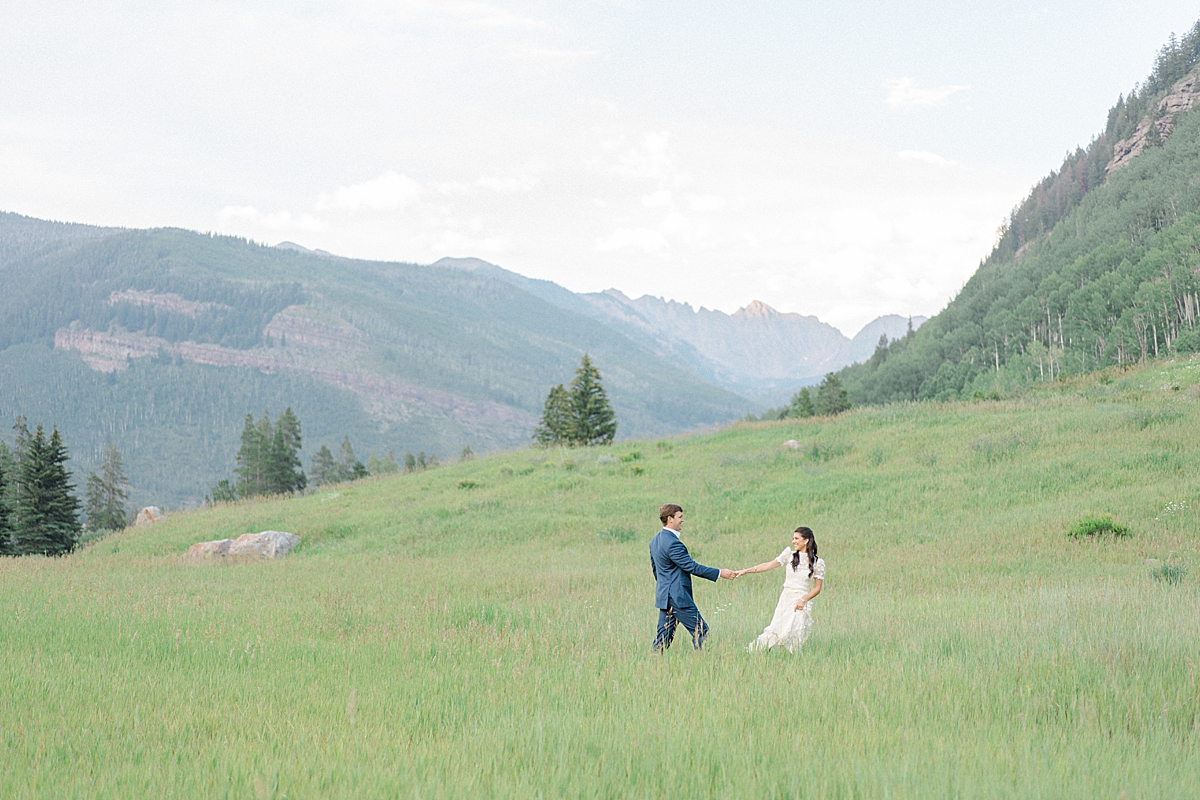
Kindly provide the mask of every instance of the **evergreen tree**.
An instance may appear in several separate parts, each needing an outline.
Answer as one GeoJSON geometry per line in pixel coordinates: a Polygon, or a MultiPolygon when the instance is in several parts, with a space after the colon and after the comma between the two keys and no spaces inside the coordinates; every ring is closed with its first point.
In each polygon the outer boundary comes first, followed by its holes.
{"type": "MultiPolygon", "coordinates": [[[[888,355],[889,340],[886,334],[882,334],[873,353],[867,362],[870,369],[875,370],[885,361],[888,355]]],[[[911,317],[908,324],[911,331],[911,317]]]]}
{"type": "Polygon", "coordinates": [[[406,452],[404,463],[404,471],[407,473],[411,473],[417,471],[417,466],[416,457],[410,452],[406,452]]]}
{"type": "Polygon", "coordinates": [[[127,526],[128,512],[126,504],[128,499],[128,480],[121,462],[120,455],[114,443],[109,439],[100,470],[89,475],[86,484],[86,511],[88,528],[94,531],[103,530],[120,530],[127,526]]]}
{"type": "Polygon", "coordinates": [[[590,360],[586,352],[571,384],[571,406],[574,413],[574,429],[573,442],[580,445],[607,444],[612,443],[617,427],[616,417],[602,384],[600,373],[590,360]]]}
{"type": "Polygon", "coordinates": [[[847,392],[836,375],[832,372],[827,374],[818,388],[814,411],[818,414],[825,415],[835,415],[850,409],[850,404],[847,392]]]}
{"type": "Polygon", "coordinates": [[[338,482],[353,480],[366,477],[369,473],[365,465],[355,455],[349,437],[345,436],[341,445],[339,462],[336,471],[338,482]]]}
{"type": "Polygon", "coordinates": [[[15,508],[17,496],[17,482],[18,476],[16,460],[13,453],[4,441],[0,439],[0,471],[5,475],[6,486],[0,490],[0,503],[4,504],[12,515],[15,508]]]}
{"type": "Polygon", "coordinates": [[[237,478],[237,490],[239,497],[251,497],[263,494],[267,491],[266,464],[272,438],[269,417],[264,411],[264,418],[256,423],[250,413],[246,415],[235,471],[237,478]]]}
{"type": "MultiPolygon", "coordinates": [[[[12,515],[7,490],[9,483],[9,477],[12,473],[4,459],[0,458],[0,556],[15,555],[17,551],[13,537],[12,515]]],[[[7,446],[0,442],[0,446],[4,447],[4,453],[8,453],[7,446]]]]}
{"type": "MultiPolygon", "coordinates": [[[[299,453],[301,446],[300,422],[289,406],[277,419],[271,438],[271,445],[267,455],[265,468],[266,490],[273,494],[288,494],[303,489],[307,483],[299,453]]],[[[267,429],[270,430],[270,422],[267,418],[267,429]]]]}
{"type": "Polygon", "coordinates": [[[315,485],[323,485],[329,483],[336,482],[337,476],[337,464],[332,453],[326,445],[322,444],[320,448],[312,458],[311,469],[312,480],[315,485]]]}
{"type": "Polygon", "coordinates": [[[231,484],[229,479],[222,479],[212,488],[211,493],[210,502],[214,503],[221,502],[232,502],[238,499],[236,487],[231,484]]]}
{"type": "Polygon", "coordinates": [[[787,415],[792,417],[805,418],[815,416],[815,410],[809,389],[804,386],[792,399],[790,408],[787,415]]]}
{"type": "Polygon", "coordinates": [[[542,419],[532,435],[538,444],[546,446],[570,443],[574,438],[574,421],[570,397],[563,385],[559,384],[551,389],[546,399],[542,419]]]}
{"type": "Polygon", "coordinates": [[[33,436],[28,438],[19,465],[21,491],[18,500],[15,538],[17,551],[22,554],[60,555],[71,551],[77,542],[81,528],[78,516],[79,502],[70,492],[74,488],[64,467],[68,456],[56,426],[47,442],[42,427],[38,426],[33,436]]]}
{"type": "Polygon", "coordinates": [[[417,456],[416,459],[418,467],[422,470],[426,469],[426,457],[424,451],[420,451],[417,456]]]}
{"type": "Polygon", "coordinates": [[[468,443],[467,445],[464,445],[460,458],[460,461],[468,461],[473,459],[474,455],[468,443]]]}

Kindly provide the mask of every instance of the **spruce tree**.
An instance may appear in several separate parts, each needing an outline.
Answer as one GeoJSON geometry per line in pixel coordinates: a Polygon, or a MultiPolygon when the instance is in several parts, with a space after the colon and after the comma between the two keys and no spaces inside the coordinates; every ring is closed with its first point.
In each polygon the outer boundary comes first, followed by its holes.
{"type": "Polygon", "coordinates": [[[539,444],[545,446],[567,444],[574,440],[574,417],[570,395],[561,383],[551,389],[546,399],[541,421],[533,433],[534,440],[539,444]]]}
{"type": "MultiPolygon", "coordinates": [[[[13,530],[11,508],[9,503],[7,490],[9,483],[8,476],[12,474],[5,459],[0,458],[0,556],[15,555],[17,551],[13,537],[13,530]]],[[[7,454],[7,446],[0,442],[0,447],[4,448],[3,452],[7,454]]]]}
{"type": "MultiPolygon", "coordinates": [[[[301,444],[300,422],[289,406],[278,418],[274,427],[269,449],[265,456],[264,478],[266,491],[273,494],[288,494],[304,488],[307,482],[299,455],[301,444]]],[[[266,429],[270,430],[269,418],[266,429]]]]}
{"type": "Polygon", "coordinates": [[[809,389],[806,387],[800,390],[792,399],[790,408],[788,411],[788,416],[803,418],[811,417],[815,415],[815,410],[809,389]]]}
{"type": "Polygon", "coordinates": [[[47,442],[42,427],[38,426],[33,436],[26,440],[19,467],[21,491],[18,500],[15,538],[17,551],[22,554],[60,555],[71,551],[77,542],[81,528],[78,516],[79,502],[70,492],[74,488],[64,467],[68,456],[56,426],[47,442]]]}
{"type": "Polygon", "coordinates": [[[17,482],[18,476],[16,460],[13,453],[4,441],[0,439],[0,471],[5,475],[6,486],[0,490],[0,500],[8,509],[10,514],[14,513],[17,496],[17,482]]]}
{"type": "Polygon", "coordinates": [[[338,482],[358,479],[367,476],[369,473],[365,465],[355,455],[349,437],[345,436],[341,445],[339,462],[337,466],[337,478],[338,482]]]}
{"type": "Polygon", "coordinates": [[[818,388],[815,408],[816,414],[827,415],[835,415],[851,408],[847,392],[835,374],[831,372],[826,375],[818,388]]]}
{"type": "Polygon", "coordinates": [[[235,470],[238,495],[243,498],[256,496],[266,492],[268,486],[266,478],[267,457],[269,453],[272,440],[269,416],[265,411],[264,416],[257,424],[250,413],[246,416],[235,470]]]}
{"type": "Polygon", "coordinates": [[[122,465],[119,452],[113,442],[109,439],[100,471],[89,474],[86,485],[86,508],[88,527],[92,530],[120,530],[127,526],[128,516],[126,504],[128,497],[128,480],[122,465]]]}
{"type": "Polygon", "coordinates": [[[608,445],[612,443],[617,427],[616,417],[602,384],[600,373],[590,360],[589,356],[585,353],[571,383],[570,394],[574,420],[574,430],[572,438],[574,443],[585,446],[596,444],[608,445]]]}
{"type": "Polygon", "coordinates": [[[410,452],[406,452],[404,463],[404,471],[407,473],[411,473],[417,471],[417,466],[416,457],[410,452]]]}
{"type": "Polygon", "coordinates": [[[312,458],[311,467],[311,475],[314,484],[319,486],[336,481],[337,464],[332,453],[326,445],[322,444],[320,448],[312,458]]]}

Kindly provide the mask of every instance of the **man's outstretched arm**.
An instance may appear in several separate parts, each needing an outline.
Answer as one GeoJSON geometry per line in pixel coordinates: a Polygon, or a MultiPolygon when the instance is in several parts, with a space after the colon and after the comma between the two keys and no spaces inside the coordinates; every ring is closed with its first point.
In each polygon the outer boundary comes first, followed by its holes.
{"type": "Polygon", "coordinates": [[[692,559],[685,546],[680,540],[669,545],[668,554],[672,561],[684,571],[696,576],[716,582],[721,576],[729,579],[733,578],[732,570],[716,568],[700,564],[692,559]]]}

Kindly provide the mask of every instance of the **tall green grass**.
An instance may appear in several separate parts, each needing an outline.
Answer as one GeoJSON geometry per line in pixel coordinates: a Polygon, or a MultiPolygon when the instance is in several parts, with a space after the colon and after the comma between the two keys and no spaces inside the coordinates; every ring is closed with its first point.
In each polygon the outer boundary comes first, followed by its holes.
{"type": "Polygon", "coordinates": [[[412,475],[326,489],[298,499],[254,502],[174,515],[158,526],[106,537],[67,559],[0,560],[0,795],[7,797],[794,797],[1147,798],[1192,796],[1200,782],[1200,638],[1196,562],[1200,403],[1200,359],[1079,380],[1013,401],[861,409],[839,418],[751,424],[660,442],[627,443],[607,451],[520,451],[412,475]],[[778,555],[800,522],[815,529],[828,570],[825,592],[814,602],[815,629],[801,656],[744,652],[774,610],[780,573],[697,585],[698,601],[713,630],[704,653],[693,653],[684,639],[662,657],[649,652],[656,616],[646,545],[666,500],[687,510],[684,538],[699,561],[741,567],[778,555]],[[284,562],[192,567],[178,558],[190,543],[271,528],[300,533],[303,545],[284,562]],[[1107,514],[1130,530],[1129,536],[1071,539],[1067,532],[1081,519],[1107,514]],[[1153,574],[1165,562],[1183,570],[1170,582],[1153,574]]]}

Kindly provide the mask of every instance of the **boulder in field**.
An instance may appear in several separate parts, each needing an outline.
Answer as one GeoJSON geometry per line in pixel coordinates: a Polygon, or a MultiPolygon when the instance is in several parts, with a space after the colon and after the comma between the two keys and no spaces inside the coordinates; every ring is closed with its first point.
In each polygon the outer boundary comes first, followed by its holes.
{"type": "Polygon", "coordinates": [[[163,516],[163,512],[159,507],[153,506],[149,506],[143,508],[137,515],[135,521],[135,525],[152,524],[162,520],[163,516]]]}
{"type": "Polygon", "coordinates": [[[226,539],[203,542],[192,545],[184,554],[185,560],[196,561],[211,559],[220,559],[227,555],[234,540],[226,538],[226,539]]]}
{"type": "Polygon", "coordinates": [[[792,439],[787,441],[782,444],[782,448],[786,449],[795,450],[799,450],[801,447],[800,443],[796,440],[792,439]]]}
{"type": "Polygon", "coordinates": [[[299,544],[301,537],[291,533],[278,531],[266,531],[254,534],[244,534],[232,543],[227,552],[228,556],[255,557],[271,559],[277,559],[285,556],[289,553],[299,544]]]}

